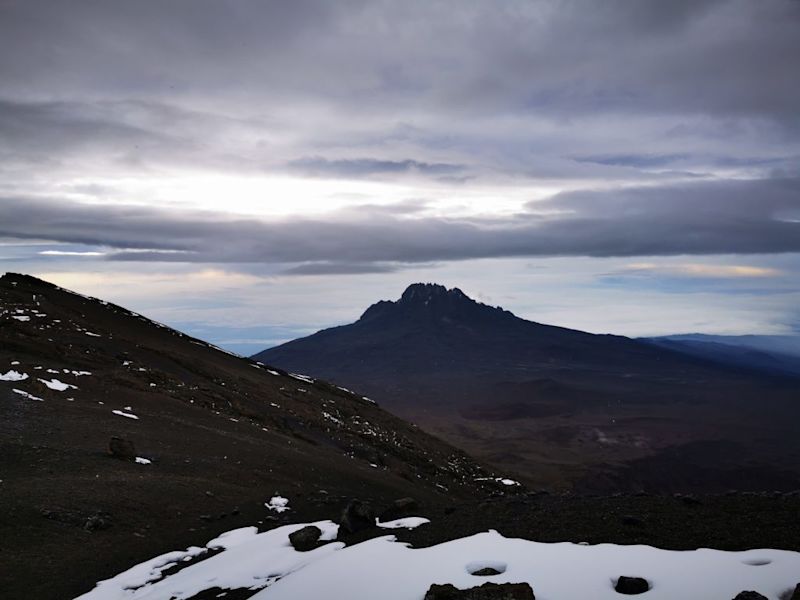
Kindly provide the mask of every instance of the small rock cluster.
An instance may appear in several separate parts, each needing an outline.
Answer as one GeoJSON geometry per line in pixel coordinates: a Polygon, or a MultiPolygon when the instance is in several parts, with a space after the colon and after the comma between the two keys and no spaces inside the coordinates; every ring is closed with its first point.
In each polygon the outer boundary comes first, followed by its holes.
{"type": "Polygon", "coordinates": [[[457,588],[450,584],[441,585],[435,584],[431,585],[423,600],[536,600],[532,589],[528,583],[506,583],[500,584],[486,583],[481,586],[462,590],[457,588]]]}

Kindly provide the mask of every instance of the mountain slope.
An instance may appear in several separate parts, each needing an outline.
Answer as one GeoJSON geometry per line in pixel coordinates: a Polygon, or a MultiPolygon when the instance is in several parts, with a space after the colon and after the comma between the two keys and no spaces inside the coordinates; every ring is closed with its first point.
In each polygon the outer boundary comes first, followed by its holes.
{"type": "Polygon", "coordinates": [[[290,369],[297,369],[366,391],[390,409],[500,468],[511,468],[532,484],[592,490],[631,489],[663,490],[796,487],[800,482],[797,466],[800,446],[787,423],[800,412],[798,380],[747,373],[640,341],[612,335],[595,335],[523,320],[506,311],[475,302],[458,290],[431,284],[413,284],[397,302],[380,301],[367,309],[357,323],[325,330],[262,352],[256,358],[290,369]]]}
{"type": "Polygon", "coordinates": [[[411,495],[424,506],[435,506],[494,487],[491,481],[474,481],[488,475],[465,454],[389,414],[370,401],[333,385],[280,371],[225,352],[114,305],[75,294],[29,276],[8,274],[0,278],[0,450],[3,458],[0,503],[0,534],[6,547],[0,584],[7,597],[65,598],[90,589],[94,582],[155,554],[191,544],[237,526],[291,518],[311,519],[336,515],[351,497],[382,503],[411,495]],[[112,436],[134,443],[137,460],[117,460],[108,453],[112,436]],[[264,505],[278,495],[289,498],[291,511],[280,514],[264,505]]]}
{"type": "Polygon", "coordinates": [[[790,336],[722,336],[698,334],[685,334],[641,339],[659,346],[718,363],[744,369],[757,370],[773,373],[800,376],[800,339],[790,336]]]}

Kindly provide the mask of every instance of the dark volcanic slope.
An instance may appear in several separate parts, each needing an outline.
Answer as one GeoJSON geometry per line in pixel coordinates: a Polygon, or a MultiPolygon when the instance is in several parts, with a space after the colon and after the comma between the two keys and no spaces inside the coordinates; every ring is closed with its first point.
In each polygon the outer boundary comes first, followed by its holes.
{"type": "Polygon", "coordinates": [[[395,302],[382,301],[370,307],[356,323],[326,330],[257,354],[257,358],[290,369],[297,369],[366,391],[389,408],[500,468],[514,470],[532,484],[591,490],[720,491],[727,489],[791,489],[800,485],[800,441],[792,430],[800,413],[800,380],[746,372],[621,336],[597,335],[525,321],[504,310],[477,303],[458,290],[430,284],[414,284],[395,302]]]}
{"type": "Polygon", "coordinates": [[[0,586],[4,598],[70,598],[93,587],[94,582],[160,553],[205,541],[219,532],[276,518],[264,505],[276,492],[290,499],[291,511],[280,516],[301,519],[315,516],[316,507],[328,505],[324,516],[330,517],[352,496],[382,502],[411,495],[428,507],[479,493],[475,479],[485,474],[464,454],[386,412],[368,400],[324,382],[293,376],[227,353],[112,304],[80,296],[31,277],[9,274],[0,278],[0,394],[0,536],[3,552],[0,586]],[[139,456],[153,461],[144,465],[112,458],[108,452],[111,435],[132,440],[139,456]],[[11,370],[28,376],[17,382],[11,370]]]}

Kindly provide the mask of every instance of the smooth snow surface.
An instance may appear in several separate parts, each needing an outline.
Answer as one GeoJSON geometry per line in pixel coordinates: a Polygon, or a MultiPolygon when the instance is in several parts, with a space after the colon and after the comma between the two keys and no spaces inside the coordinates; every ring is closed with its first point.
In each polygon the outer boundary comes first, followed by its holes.
{"type": "MultiPolygon", "coordinates": [[[[705,549],[682,552],[662,550],[648,546],[586,545],[567,543],[548,544],[504,537],[492,531],[416,550],[388,535],[344,548],[342,543],[330,543],[307,553],[294,551],[287,536],[307,524],[292,524],[259,534],[254,526],[229,531],[208,542],[205,548],[223,551],[159,581],[161,572],[204,551],[198,548],[162,555],[101,583],[78,600],[184,600],[209,588],[260,590],[252,600],[373,600],[378,594],[382,600],[422,600],[431,583],[451,583],[463,589],[489,582],[529,582],[538,600],[620,600],[613,587],[619,575],[645,577],[652,587],[643,597],[649,600],[730,600],[743,590],[755,590],[772,600],[778,600],[800,580],[800,553],[775,550],[728,552],[705,549]],[[493,567],[503,574],[487,577],[470,575],[483,567],[493,567]]],[[[339,526],[329,521],[310,523],[322,529],[322,540],[335,540],[339,526]]]]}
{"type": "MultiPolygon", "coordinates": [[[[306,524],[286,525],[259,535],[255,527],[240,528],[223,534],[206,545],[207,549],[224,549],[220,553],[186,568],[163,580],[157,581],[163,571],[187,559],[202,553],[205,549],[191,548],[184,552],[171,552],[141,564],[110,579],[98,583],[95,589],[75,600],[184,600],[210,588],[234,589],[245,588],[257,590],[269,585],[276,580],[340,550],[344,545],[340,543],[332,543],[308,552],[298,552],[289,544],[288,535],[306,524]]],[[[338,526],[329,521],[311,523],[323,531],[322,540],[330,540],[336,537],[338,526]]]]}
{"type": "Polygon", "coordinates": [[[14,370],[10,370],[4,374],[0,373],[0,381],[21,381],[27,379],[29,376],[26,374],[18,372],[14,370]]]}
{"type": "Polygon", "coordinates": [[[376,524],[379,528],[390,529],[397,529],[402,528],[409,529],[413,529],[431,521],[429,519],[421,517],[407,517],[390,521],[382,522],[376,520],[376,524]]]}
{"type": "Polygon", "coordinates": [[[620,575],[645,577],[652,587],[643,597],[649,600],[730,600],[743,590],[755,590],[773,600],[795,585],[800,577],[800,554],[786,551],[758,550],[736,553],[703,549],[686,552],[665,551],[647,546],[619,546],[608,544],[589,546],[567,543],[549,544],[505,538],[496,532],[488,532],[427,548],[414,549],[395,541],[392,536],[370,540],[335,553],[304,568],[301,573],[283,579],[254,596],[252,600],[297,600],[323,598],[357,600],[372,600],[379,589],[381,600],[421,600],[432,583],[451,583],[462,589],[480,585],[486,582],[529,582],[538,600],[618,600],[622,597],[612,587],[620,575]],[[478,577],[469,574],[480,563],[507,567],[500,576],[478,577]],[[752,559],[771,562],[758,566],[747,564],[752,559]]]}
{"type": "Polygon", "coordinates": [[[64,391],[71,388],[73,389],[77,389],[77,387],[73,385],[62,382],[54,377],[52,380],[39,379],[37,380],[46,385],[49,389],[57,391],[64,391]]]}

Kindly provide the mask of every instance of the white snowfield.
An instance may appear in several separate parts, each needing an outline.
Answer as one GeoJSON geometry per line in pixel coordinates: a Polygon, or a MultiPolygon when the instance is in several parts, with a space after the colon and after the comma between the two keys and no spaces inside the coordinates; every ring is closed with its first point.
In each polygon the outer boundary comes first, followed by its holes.
{"type": "MultiPolygon", "coordinates": [[[[289,544],[288,535],[306,525],[286,525],[259,535],[256,527],[247,527],[227,532],[205,544],[208,549],[223,548],[223,552],[186,568],[163,580],[157,581],[162,571],[202,553],[203,549],[192,547],[183,552],[170,552],[134,567],[111,579],[100,582],[95,589],[75,600],[184,600],[210,588],[234,589],[239,588],[259,589],[341,549],[345,544],[334,542],[308,552],[298,552],[289,544]]],[[[321,540],[334,540],[339,527],[328,520],[310,524],[321,528],[321,540]]]]}
{"type": "MultiPolygon", "coordinates": [[[[585,545],[570,543],[543,543],[503,537],[494,530],[427,548],[414,549],[388,535],[348,547],[337,541],[308,552],[296,552],[289,544],[288,535],[306,525],[295,523],[259,535],[254,527],[232,530],[209,542],[206,547],[226,550],[158,582],[161,571],[199,554],[196,548],[157,557],[103,582],[77,600],[183,600],[209,588],[259,590],[253,600],[375,600],[422,600],[431,583],[449,583],[463,589],[489,582],[529,582],[538,600],[621,600],[612,587],[620,575],[644,577],[652,587],[643,597],[649,600],[732,600],[740,591],[755,590],[771,600],[779,600],[800,581],[800,553],[775,550],[753,550],[733,553],[707,549],[681,552],[663,550],[647,546],[585,545]],[[498,575],[485,577],[470,574],[488,566],[502,572],[498,575]]],[[[323,531],[322,540],[334,540],[339,526],[329,521],[313,523],[323,531]]]]}

